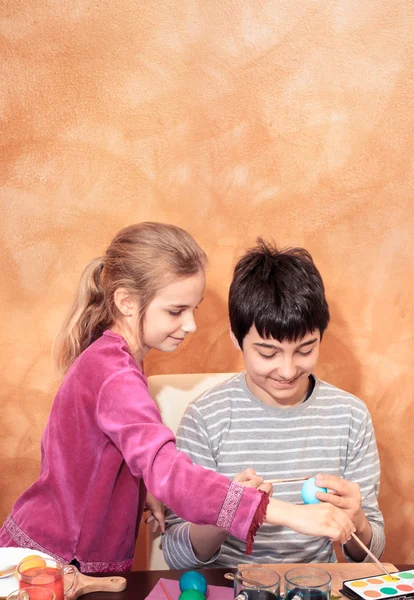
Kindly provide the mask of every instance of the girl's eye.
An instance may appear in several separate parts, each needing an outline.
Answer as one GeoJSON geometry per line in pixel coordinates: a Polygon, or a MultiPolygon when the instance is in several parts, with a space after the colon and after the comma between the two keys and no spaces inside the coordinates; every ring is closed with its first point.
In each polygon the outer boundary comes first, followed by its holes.
{"type": "Polygon", "coordinates": [[[177,316],[181,315],[183,311],[168,311],[168,313],[172,316],[177,316]]]}

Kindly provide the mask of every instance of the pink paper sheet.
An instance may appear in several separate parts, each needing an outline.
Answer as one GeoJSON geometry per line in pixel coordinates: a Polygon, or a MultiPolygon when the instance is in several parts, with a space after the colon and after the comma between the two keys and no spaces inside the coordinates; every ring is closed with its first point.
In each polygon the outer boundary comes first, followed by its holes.
{"type": "MultiPolygon", "coordinates": [[[[233,600],[234,596],[232,588],[226,587],[209,585],[208,587],[207,600],[233,600]]],[[[161,581],[173,600],[178,600],[180,594],[179,583],[178,581],[161,578],[160,581],[161,581]]],[[[158,582],[145,600],[167,600],[166,596],[158,582]]]]}

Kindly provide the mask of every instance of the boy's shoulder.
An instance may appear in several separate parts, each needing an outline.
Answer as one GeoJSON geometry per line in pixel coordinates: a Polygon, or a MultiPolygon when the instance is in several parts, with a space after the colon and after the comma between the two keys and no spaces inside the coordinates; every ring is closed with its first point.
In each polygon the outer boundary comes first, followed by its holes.
{"type": "Polygon", "coordinates": [[[345,405],[368,414],[368,409],[365,403],[359,398],[353,394],[323,380],[318,378],[316,378],[318,382],[317,394],[319,399],[326,403],[330,401],[335,404],[345,405]]]}
{"type": "Polygon", "coordinates": [[[243,382],[243,373],[239,373],[235,374],[229,374],[229,378],[211,387],[195,398],[189,405],[195,407],[202,413],[206,410],[210,410],[215,405],[220,405],[224,407],[227,404],[231,404],[233,399],[238,398],[244,394],[243,382]]]}

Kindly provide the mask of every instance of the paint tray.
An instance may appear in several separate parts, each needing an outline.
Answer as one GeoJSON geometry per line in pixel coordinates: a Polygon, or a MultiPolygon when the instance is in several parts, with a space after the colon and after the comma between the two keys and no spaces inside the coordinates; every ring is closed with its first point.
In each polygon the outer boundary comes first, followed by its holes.
{"type": "Polygon", "coordinates": [[[393,572],[392,576],[398,578],[398,581],[390,581],[389,577],[383,574],[366,577],[344,581],[342,587],[339,591],[352,600],[389,600],[392,598],[398,598],[399,600],[410,599],[414,599],[414,570],[406,570],[408,571],[393,572]]]}

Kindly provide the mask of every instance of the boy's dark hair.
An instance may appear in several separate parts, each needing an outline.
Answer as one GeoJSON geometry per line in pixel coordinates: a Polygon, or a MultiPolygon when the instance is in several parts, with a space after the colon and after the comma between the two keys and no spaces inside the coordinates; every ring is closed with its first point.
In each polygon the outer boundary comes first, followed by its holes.
{"type": "Polygon", "coordinates": [[[236,265],[229,293],[229,312],[231,329],[241,348],[245,337],[254,323],[260,336],[265,339],[271,337],[279,341],[296,341],[304,337],[308,332],[319,331],[322,337],[330,319],[322,278],[309,253],[303,248],[286,248],[279,250],[273,245],[266,243],[262,238],[258,238],[256,247],[249,249],[236,265]]]}

